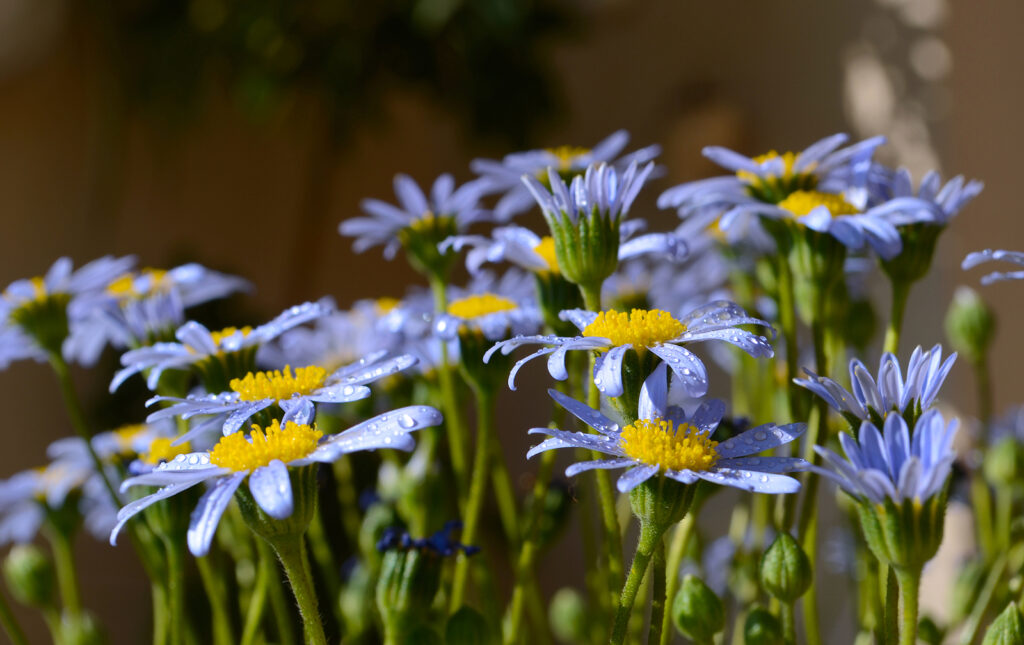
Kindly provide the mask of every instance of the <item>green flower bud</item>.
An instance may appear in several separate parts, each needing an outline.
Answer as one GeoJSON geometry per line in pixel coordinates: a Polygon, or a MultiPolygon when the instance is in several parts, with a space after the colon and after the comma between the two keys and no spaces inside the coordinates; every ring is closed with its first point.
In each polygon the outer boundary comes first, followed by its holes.
{"type": "Polygon", "coordinates": [[[107,640],[99,623],[90,613],[84,612],[75,618],[66,611],[62,617],[61,629],[62,643],[66,645],[104,645],[107,640]]]}
{"type": "Polygon", "coordinates": [[[786,603],[793,603],[804,594],[810,586],[813,574],[809,560],[798,542],[788,533],[783,532],[779,534],[763,555],[760,566],[760,574],[762,585],[770,595],[786,603]]]}
{"type": "Polygon", "coordinates": [[[497,635],[484,617],[480,613],[468,606],[463,606],[450,616],[445,627],[445,645],[493,645],[497,643],[497,635]]]}
{"type": "Polygon", "coordinates": [[[376,546],[378,541],[387,529],[396,525],[400,521],[394,509],[387,504],[374,503],[367,510],[360,526],[358,540],[360,551],[365,557],[374,562],[378,560],[380,554],[376,546]]]}
{"type": "Polygon", "coordinates": [[[992,448],[985,453],[983,464],[983,469],[986,479],[997,487],[1018,487],[1024,477],[1024,447],[1014,437],[1008,436],[998,441],[992,448]]]}
{"type": "Polygon", "coordinates": [[[945,319],[946,334],[953,348],[971,362],[976,363],[984,359],[994,337],[996,325],[995,314],[973,289],[961,286],[955,292],[945,319]]]}
{"type": "Polygon", "coordinates": [[[981,645],[1021,645],[1024,641],[1024,618],[1014,602],[1010,602],[1004,611],[991,624],[983,640],[981,645]]]}
{"type": "Polygon", "coordinates": [[[573,588],[565,587],[558,590],[551,599],[549,610],[549,619],[553,633],[558,640],[570,643],[582,643],[588,640],[587,633],[589,626],[586,604],[581,594],[573,588]]]}
{"type": "Polygon", "coordinates": [[[406,634],[425,621],[440,585],[443,559],[439,554],[423,549],[407,549],[396,548],[387,550],[384,554],[376,589],[376,604],[389,635],[406,634]]]}
{"type": "Polygon", "coordinates": [[[944,518],[949,485],[943,491],[922,502],[918,500],[905,500],[898,505],[888,498],[881,504],[873,504],[866,500],[860,500],[857,505],[863,533],[866,541],[873,554],[884,563],[908,570],[920,570],[936,553],[942,540],[944,528],[944,518]]]}
{"type": "Polygon", "coordinates": [[[46,609],[54,607],[55,576],[52,564],[47,556],[40,548],[30,544],[13,546],[4,562],[3,571],[8,588],[13,596],[20,602],[35,608],[46,609]]]}
{"type": "Polygon", "coordinates": [[[744,624],[744,645],[783,645],[784,641],[781,625],[776,617],[767,609],[760,607],[755,607],[748,614],[744,624]]]}
{"type": "Polygon", "coordinates": [[[920,619],[918,627],[918,639],[930,645],[941,645],[945,637],[945,631],[938,626],[931,617],[925,616],[920,619]]]}
{"type": "Polygon", "coordinates": [[[545,214],[555,245],[556,258],[563,276],[571,283],[596,290],[618,268],[618,255],[620,239],[620,216],[609,217],[595,208],[588,214],[582,215],[575,221],[564,212],[560,216],[545,214]]]}
{"type": "Polygon", "coordinates": [[[688,511],[693,499],[695,487],[681,483],[663,476],[650,478],[633,489],[630,493],[630,503],[633,511],[643,524],[650,525],[656,532],[661,533],[680,521],[688,511]]]}
{"type": "Polygon", "coordinates": [[[672,604],[672,619],[679,632],[697,643],[711,643],[715,634],[724,629],[725,619],[724,609],[720,598],[699,578],[692,575],[685,576],[672,604]]]}

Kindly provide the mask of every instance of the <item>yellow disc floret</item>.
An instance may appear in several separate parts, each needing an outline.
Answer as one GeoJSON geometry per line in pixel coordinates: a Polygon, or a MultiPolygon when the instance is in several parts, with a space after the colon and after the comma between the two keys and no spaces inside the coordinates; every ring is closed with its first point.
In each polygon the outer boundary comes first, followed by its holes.
{"type": "Polygon", "coordinates": [[[230,469],[236,472],[253,470],[267,465],[276,459],[286,463],[309,456],[316,448],[322,433],[311,426],[288,421],[283,428],[276,419],[265,430],[253,424],[248,438],[240,431],[222,438],[209,453],[211,463],[216,466],[230,469]]]}
{"type": "Polygon", "coordinates": [[[290,366],[285,366],[284,370],[249,373],[244,377],[232,379],[229,384],[230,388],[239,394],[242,401],[253,401],[267,399],[286,399],[295,394],[307,395],[320,387],[327,378],[327,370],[317,366],[300,367],[292,371],[290,366]]]}
{"type": "MultiPolygon", "coordinates": [[[[776,151],[772,150],[767,153],[753,157],[752,160],[759,165],[766,163],[775,159],[782,159],[784,168],[783,173],[769,176],[781,179],[789,179],[795,176],[793,168],[797,159],[797,154],[793,152],[789,151],[780,154],[776,151]]],[[[756,183],[762,181],[762,178],[748,171],[739,170],[736,175],[741,179],[749,183],[756,183]]],[[[806,170],[811,170],[813,167],[806,170]]]]}
{"type": "Polygon", "coordinates": [[[150,444],[148,451],[140,455],[140,459],[144,462],[153,465],[157,465],[164,462],[173,460],[177,456],[191,452],[191,447],[188,441],[176,446],[171,445],[174,439],[165,437],[161,437],[153,440],[150,444]]]}
{"type": "Polygon", "coordinates": [[[557,158],[558,168],[559,172],[565,172],[571,168],[573,160],[581,157],[589,153],[590,149],[584,147],[565,145],[547,149],[547,151],[557,158]]]}
{"type": "Polygon", "coordinates": [[[544,236],[533,250],[547,263],[547,271],[554,273],[560,273],[556,255],[554,238],[550,236],[544,236]]]}
{"type": "Polygon", "coordinates": [[[582,332],[582,336],[607,338],[616,346],[631,344],[636,350],[672,340],[686,331],[686,326],[665,310],[653,310],[633,309],[629,314],[612,309],[601,313],[582,332]]]}
{"type": "Polygon", "coordinates": [[[148,293],[159,290],[167,285],[167,270],[146,268],[137,275],[130,273],[125,273],[111,282],[107,288],[107,294],[122,299],[138,298],[148,293]],[[136,289],[136,281],[141,278],[148,278],[149,285],[144,294],[136,289]]]}
{"type": "Polygon", "coordinates": [[[844,199],[841,195],[823,192],[798,190],[792,193],[777,205],[796,216],[803,216],[809,214],[813,209],[824,205],[833,216],[854,214],[859,212],[856,208],[844,199]]]}
{"type": "Polygon", "coordinates": [[[516,302],[492,293],[474,294],[454,301],[448,306],[448,313],[456,317],[464,319],[470,319],[504,311],[509,311],[518,308],[516,302]]]}
{"type": "Polygon", "coordinates": [[[374,310],[377,316],[383,316],[396,308],[402,302],[398,299],[389,297],[382,297],[374,300],[374,310]]]}
{"type": "Polygon", "coordinates": [[[113,431],[118,448],[118,452],[123,455],[135,454],[133,445],[137,437],[149,427],[145,424],[132,424],[123,426],[113,431]]]}
{"type": "Polygon", "coordinates": [[[621,447],[627,456],[647,464],[658,466],[665,470],[675,470],[707,471],[714,467],[718,459],[717,442],[691,424],[682,424],[676,427],[670,420],[660,419],[648,420],[640,419],[624,428],[621,434],[621,447]]]}

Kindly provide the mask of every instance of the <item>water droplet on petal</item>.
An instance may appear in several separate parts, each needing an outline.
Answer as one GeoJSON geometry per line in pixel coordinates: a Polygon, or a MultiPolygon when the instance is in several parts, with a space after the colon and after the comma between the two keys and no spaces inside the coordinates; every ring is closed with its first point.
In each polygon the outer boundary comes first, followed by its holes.
{"type": "Polygon", "coordinates": [[[406,413],[401,415],[398,422],[400,426],[407,429],[411,428],[415,426],[415,419],[410,415],[406,413]]]}
{"type": "Polygon", "coordinates": [[[763,431],[756,431],[754,434],[754,438],[758,441],[765,441],[767,438],[767,434],[763,431]]]}

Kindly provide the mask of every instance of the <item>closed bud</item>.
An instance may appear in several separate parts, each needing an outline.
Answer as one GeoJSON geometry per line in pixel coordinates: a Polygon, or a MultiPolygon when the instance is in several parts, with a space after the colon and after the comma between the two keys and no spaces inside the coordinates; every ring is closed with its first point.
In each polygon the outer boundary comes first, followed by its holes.
{"type": "Polygon", "coordinates": [[[786,603],[794,602],[807,591],[812,581],[812,572],[809,560],[798,542],[788,533],[783,532],[779,534],[767,550],[762,558],[760,566],[760,574],[762,585],[770,595],[786,603]]]}
{"type": "Polygon", "coordinates": [[[967,287],[959,287],[955,293],[945,319],[946,333],[954,349],[973,363],[983,360],[994,337],[996,325],[994,312],[990,308],[978,295],[974,290],[967,287]]]}
{"type": "Polygon", "coordinates": [[[776,617],[767,609],[760,607],[755,607],[748,614],[744,624],[744,645],[783,645],[784,641],[781,625],[776,617]]]}
{"type": "Polygon", "coordinates": [[[724,610],[721,600],[700,578],[692,575],[686,575],[672,605],[672,619],[679,632],[697,643],[710,643],[716,633],[724,629],[725,619],[724,610]]]}
{"type": "Polygon", "coordinates": [[[997,442],[990,450],[986,451],[983,464],[983,468],[986,479],[997,487],[1018,486],[1024,476],[1024,447],[1012,436],[1006,436],[997,442]]]}
{"type": "Polygon", "coordinates": [[[497,641],[496,635],[486,620],[480,613],[468,606],[463,606],[448,619],[445,629],[445,645],[494,645],[497,641]]]}
{"type": "Polygon", "coordinates": [[[440,584],[442,559],[439,555],[418,549],[390,549],[384,553],[376,591],[376,603],[386,626],[391,626],[400,633],[406,633],[410,627],[418,624],[425,618],[431,607],[440,584]]]}
{"type": "Polygon", "coordinates": [[[42,550],[33,545],[26,544],[13,547],[4,562],[3,571],[9,589],[14,597],[21,603],[41,609],[54,607],[55,576],[52,564],[42,550]]]}
{"type": "Polygon", "coordinates": [[[588,619],[585,601],[579,592],[573,588],[565,587],[557,591],[552,598],[549,608],[549,618],[553,632],[558,640],[571,643],[587,642],[588,619]]]}
{"type": "Polygon", "coordinates": [[[985,635],[982,645],[1021,645],[1024,641],[1024,618],[1014,602],[1010,602],[1004,611],[993,621],[985,635]]]}
{"type": "Polygon", "coordinates": [[[62,617],[61,632],[63,645],[104,645],[107,641],[97,620],[90,613],[84,612],[75,618],[66,612],[62,617]]]}

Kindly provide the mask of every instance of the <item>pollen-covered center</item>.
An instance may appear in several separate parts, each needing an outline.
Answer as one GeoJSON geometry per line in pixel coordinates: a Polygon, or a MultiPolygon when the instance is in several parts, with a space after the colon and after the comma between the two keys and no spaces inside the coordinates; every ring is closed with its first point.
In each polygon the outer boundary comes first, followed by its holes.
{"type": "Polygon", "coordinates": [[[492,293],[484,293],[469,296],[451,302],[448,307],[448,313],[456,317],[464,319],[470,319],[500,312],[513,310],[519,307],[517,303],[511,300],[492,293]]]}
{"type": "Polygon", "coordinates": [[[795,216],[803,216],[808,214],[814,209],[821,206],[826,207],[832,216],[854,214],[859,212],[856,208],[844,199],[841,195],[823,192],[798,190],[792,193],[779,203],[778,206],[790,212],[795,216]]]}
{"type": "Polygon", "coordinates": [[[688,423],[675,426],[672,421],[664,419],[645,420],[641,419],[623,429],[621,435],[621,447],[627,456],[647,464],[658,466],[665,470],[676,470],[707,471],[714,467],[719,457],[716,448],[718,443],[694,426],[688,423]]]}
{"type": "Polygon", "coordinates": [[[142,270],[139,274],[125,273],[114,280],[108,285],[106,290],[109,295],[119,299],[130,299],[139,298],[149,293],[163,289],[169,286],[166,270],[147,268],[142,270]]]}
{"type": "Polygon", "coordinates": [[[554,238],[550,236],[544,236],[538,244],[532,249],[547,263],[547,271],[554,273],[560,273],[556,255],[554,238]]]}
{"type": "Polygon", "coordinates": [[[267,465],[276,459],[286,463],[309,456],[316,448],[323,433],[311,426],[288,421],[283,428],[276,419],[265,430],[257,425],[253,425],[248,438],[240,431],[222,438],[209,453],[211,463],[216,466],[230,469],[236,472],[253,470],[267,465]]]}
{"type": "Polygon", "coordinates": [[[140,459],[147,464],[156,465],[164,462],[173,460],[176,456],[186,454],[192,451],[189,441],[176,446],[172,445],[174,439],[165,437],[159,437],[152,441],[147,451],[140,455],[140,459]]]}
{"type": "Polygon", "coordinates": [[[296,394],[307,395],[320,387],[326,379],[327,371],[323,368],[316,366],[300,367],[292,371],[289,365],[282,370],[248,373],[245,377],[232,379],[229,384],[230,388],[239,394],[242,401],[252,401],[268,399],[286,399],[296,394]]]}
{"type": "Polygon", "coordinates": [[[813,172],[816,164],[808,164],[798,172],[793,169],[799,157],[798,153],[788,151],[781,154],[773,150],[768,153],[751,158],[754,162],[761,166],[768,162],[778,159],[782,161],[782,173],[758,174],[743,170],[737,171],[736,176],[747,185],[748,191],[756,198],[771,203],[778,203],[795,191],[804,190],[813,190],[817,184],[817,177],[813,172]]]}
{"type": "Polygon", "coordinates": [[[607,338],[616,346],[630,344],[637,349],[656,345],[676,338],[687,330],[685,324],[675,319],[669,312],[662,310],[633,309],[629,314],[612,309],[601,313],[582,332],[582,336],[607,338]]]}

